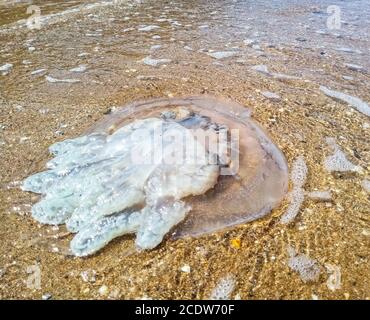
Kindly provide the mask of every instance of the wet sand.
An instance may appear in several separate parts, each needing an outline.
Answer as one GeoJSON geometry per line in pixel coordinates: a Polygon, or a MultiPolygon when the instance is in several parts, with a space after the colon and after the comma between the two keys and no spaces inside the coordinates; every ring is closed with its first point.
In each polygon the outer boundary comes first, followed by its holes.
{"type": "Polygon", "coordinates": [[[366,299],[370,298],[369,237],[369,194],[363,186],[363,181],[370,176],[369,169],[370,118],[348,105],[325,96],[319,89],[321,84],[370,102],[369,22],[370,6],[367,1],[322,1],[288,2],[270,1],[255,3],[225,0],[212,2],[194,1],[123,1],[118,4],[98,6],[49,18],[40,30],[29,30],[21,24],[6,24],[0,27],[0,66],[10,62],[13,66],[8,75],[0,76],[0,142],[1,146],[0,237],[0,299],[39,299],[48,294],[54,299],[207,299],[221,278],[232,277],[235,285],[230,298],[253,299],[366,299]],[[133,237],[125,236],[115,240],[96,255],[85,259],[71,257],[64,254],[71,237],[64,230],[38,224],[28,213],[34,196],[19,190],[19,181],[42,168],[48,158],[47,148],[52,143],[79,135],[110,111],[129,102],[148,98],[209,94],[231,99],[249,108],[254,119],[269,132],[271,138],[284,153],[291,167],[297,157],[303,156],[308,167],[308,176],[304,187],[306,191],[331,190],[332,201],[316,201],[306,197],[295,219],[287,225],[279,222],[288,207],[289,199],[263,219],[205,236],[174,241],[167,239],[155,250],[138,253],[133,250],[133,237]],[[332,153],[324,140],[333,136],[349,160],[364,170],[356,173],[330,173],[324,169],[324,159],[332,153]],[[314,260],[321,273],[315,279],[305,282],[289,263],[289,248],[314,260]],[[341,7],[344,22],[339,30],[328,30],[326,8],[334,3],[341,7]],[[29,276],[26,269],[36,266],[41,269],[41,288],[27,288],[29,276]],[[158,59],[172,59],[169,63],[156,67],[145,65],[141,60],[148,56],[158,59]],[[209,50],[236,52],[233,56],[218,60],[208,55],[209,50]],[[46,75],[55,79],[79,79],[77,83],[54,83],[47,80],[46,75]],[[274,76],[253,70],[254,65],[266,65],[274,76]],[[263,96],[264,90],[278,94],[280,99],[271,100],[263,96]],[[88,65],[85,72],[68,71],[80,65],[88,65]],[[161,27],[150,31],[138,31],[143,27],[153,25],[161,27]],[[361,65],[363,70],[355,70],[345,64],[361,65]],[[336,287],[330,286],[336,269],[336,287]],[[47,69],[35,75],[31,71],[47,69]],[[85,274],[96,274],[87,280],[85,274]]]}

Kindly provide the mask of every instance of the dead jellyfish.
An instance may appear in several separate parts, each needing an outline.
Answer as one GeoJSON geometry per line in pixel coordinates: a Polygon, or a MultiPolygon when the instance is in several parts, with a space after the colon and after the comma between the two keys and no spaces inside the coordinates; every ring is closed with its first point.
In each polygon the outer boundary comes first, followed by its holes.
{"type": "Polygon", "coordinates": [[[236,103],[210,97],[203,96],[179,99],[157,99],[130,104],[105,117],[80,137],[56,143],[48,149],[54,157],[47,164],[47,170],[28,177],[23,184],[23,190],[41,194],[41,200],[32,206],[32,216],[39,222],[52,225],[65,224],[68,230],[76,234],[70,244],[71,252],[78,257],[95,253],[113,239],[124,234],[136,233],[135,245],[139,249],[153,249],[161,243],[167,233],[173,238],[202,235],[266,216],[281,200],[287,191],[288,172],[285,158],[264,132],[250,117],[249,110],[236,103]]]}

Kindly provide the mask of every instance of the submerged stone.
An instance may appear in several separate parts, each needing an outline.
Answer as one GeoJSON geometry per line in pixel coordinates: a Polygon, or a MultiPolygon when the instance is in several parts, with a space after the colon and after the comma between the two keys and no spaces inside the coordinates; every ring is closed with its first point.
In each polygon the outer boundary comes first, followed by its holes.
{"type": "Polygon", "coordinates": [[[146,26],[138,28],[138,31],[146,31],[144,32],[152,31],[158,29],[160,29],[160,27],[156,25],[148,25],[150,26],[146,26]]]}
{"type": "Polygon", "coordinates": [[[13,67],[13,64],[7,63],[1,66],[0,67],[0,72],[2,75],[6,75],[10,72],[13,67]]]}
{"type": "Polygon", "coordinates": [[[206,53],[213,58],[218,60],[227,58],[232,57],[238,54],[234,51],[219,51],[221,52],[216,52],[206,53]]]}
{"type": "Polygon", "coordinates": [[[270,73],[268,67],[265,65],[256,65],[251,68],[251,69],[260,73],[267,74],[265,75],[270,75],[270,73]]]}
{"type": "Polygon", "coordinates": [[[45,76],[45,78],[48,82],[53,83],[77,83],[82,81],[78,79],[61,79],[55,78],[51,76],[45,76]]]}
{"type": "Polygon", "coordinates": [[[83,64],[69,70],[70,72],[81,73],[86,71],[88,67],[86,64],[83,64]]]}
{"type": "Polygon", "coordinates": [[[44,73],[48,70],[46,69],[39,69],[37,70],[33,71],[32,70],[31,75],[39,75],[44,73]]]}
{"type": "Polygon", "coordinates": [[[273,92],[268,91],[264,91],[260,93],[266,98],[273,101],[280,101],[281,99],[281,97],[277,94],[273,92]]]}
{"type": "Polygon", "coordinates": [[[364,67],[360,66],[361,65],[351,64],[348,63],[344,65],[347,67],[349,67],[347,68],[353,71],[364,72],[366,71],[364,67]]]}
{"type": "Polygon", "coordinates": [[[172,61],[169,59],[156,59],[149,57],[147,57],[142,60],[142,62],[145,64],[150,66],[157,67],[166,64],[170,63],[172,61]]]}
{"type": "Polygon", "coordinates": [[[77,233],[71,243],[72,253],[80,257],[91,254],[103,247],[114,238],[129,233],[136,233],[136,245],[138,249],[151,249],[160,244],[166,234],[172,230],[172,237],[196,236],[260,218],[267,214],[279,203],[286,193],[288,181],[287,165],[284,157],[263,131],[249,116],[244,107],[228,101],[205,97],[192,97],[184,99],[158,99],[131,104],[108,115],[81,137],[56,143],[49,148],[54,157],[47,164],[48,170],[29,177],[23,182],[23,190],[42,194],[41,200],[32,207],[32,215],[38,222],[49,224],[66,224],[68,230],[77,233]]]}
{"type": "Polygon", "coordinates": [[[338,91],[332,90],[324,86],[320,86],[320,90],[327,96],[337,100],[339,100],[348,104],[354,108],[358,111],[368,116],[370,116],[370,106],[365,102],[358,98],[338,91]]]}
{"type": "Polygon", "coordinates": [[[256,66],[252,66],[251,69],[257,72],[265,75],[276,79],[279,80],[297,80],[300,78],[293,76],[292,76],[280,73],[276,73],[270,72],[267,66],[265,65],[254,65],[256,66]]]}
{"type": "Polygon", "coordinates": [[[326,283],[327,287],[332,291],[333,291],[337,290],[341,288],[341,268],[338,266],[330,264],[325,264],[325,266],[329,275],[329,276],[326,283]]]}
{"type": "Polygon", "coordinates": [[[307,193],[308,197],[314,200],[321,201],[330,201],[332,200],[332,196],[330,191],[326,190],[322,191],[312,191],[307,193]]]}

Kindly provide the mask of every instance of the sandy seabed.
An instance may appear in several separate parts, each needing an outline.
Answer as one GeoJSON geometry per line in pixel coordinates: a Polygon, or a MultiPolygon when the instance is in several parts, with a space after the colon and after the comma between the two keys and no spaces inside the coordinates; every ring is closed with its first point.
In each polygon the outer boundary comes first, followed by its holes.
{"type": "Polygon", "coordinates": [[[346,104],[326,96],[318,88],[323,85],[370,102],[369,52],[370,44],[368,36],[370,5],[367,1],[339,2],[345,21],[339,30],[328,30],[326,8],[331,2],[306,1],[299,5],[288,3],[280,6],[276,1],[250,4],[225,0],[206,5],[190,1],[147,1],[86,9],[48,18],[40,30],[30,30],[18,23],[3,25],[0,29],[0,66],[10,62],[13,66],[8,74],[0,76],[0,161],[1,165],[0,218],[0,299],[142,299],[206,299],[212,296],[217,285],[227,282],[230,288],[227,297],[245,299],[369,299],[370,282],[369,255],[370,251],[369,194],[365,186],[369,176],[370,118],[346,104]],[[166,239],[157,249],[138,253],[133,248],[133,237],[127,236],[116,239],[96,255],[82,259],[65,255],[70,237],[63,228],[40,225],[28,214],[35,196],[19,190],[19,181],[43,168],[49,157],[47,149],[52,143],[77,136],[114,109],[133,101],[150,98],[208,94],[230,99],[248,107],[252,112],[253,119],[266,129],[285,155],[290,166],[302,155],[309,170],[304,188],[307,192],[330,190],[332,199],[324,201],[306,197],[297,215],[290,223],[282,224],[280,220],[289,207],[289,199],[285,200],[265,218],[224,231],[200,237],[176,240],[166,239]],[[330,173],[324,167],[325,158],[333,154],[326,137],[332,137],[351,162],[363,169],[358,172],[330,173]],[[141,60],[149,56],[155,59],[171,59],[156,67],[147,65],[141,60]],[[236,52],[231,56],[221,59],[212,58],[212,52],[236,52]],[[259,72],[252,68],[257,65],[266,65],[271,73],[259,72]],[[51,79],[78,79],[75,83],[51,81],[51,79]],[[278,94],[278,98],[266,98],[266,91],[278,94]],[[85,64],[82,73],[69,70],[85,64]],[[40,270],[40,283],[31,276],[40,270]],[[138,29],[152,25],[160,26],[143,31],[138,29]],[[302,264],[297,269],[292,257],[302,264]]]}

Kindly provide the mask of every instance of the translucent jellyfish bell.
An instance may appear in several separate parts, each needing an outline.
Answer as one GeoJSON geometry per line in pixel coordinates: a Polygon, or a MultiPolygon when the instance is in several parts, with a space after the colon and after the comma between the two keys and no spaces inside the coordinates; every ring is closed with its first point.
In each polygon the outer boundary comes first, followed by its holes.
{"type": "Polygon", "coordinates": [[[172,111],[176,112],[179,107],[199,115],[209,117],[212,122],[225,125],[235,133],[233,146],[237,156],[237,168],[232,168],[230,172],[221,173],[215,186],[204,194],[183,199],[191,208],[185,219],[172,229],[172,237],[177,238],[188,236],[196,236],[224,229],[229,227],[258,219],[266,215],[281,202],[287,192],[288,184],[288,167],[285,157],[260,126],[250,118],[250,113],[248,109],[234,102],[209,96],[195,96],[184,98],[170,98],[156,99],[132,103],[108,115],[87,131],[87,133],[111,133],[136,119],[159,117],[172,111]]]}
{"type": "Polygon", "coordinates": [[[171,233],[173,238],[201,235],[257,219],[269,213],[281,200],[287,191],[288,171],[284,156],[263,131],[250,117],[249,110],[235,103],[210,97],[203,96],[178,99],[157,99],[133,103],[114,112],[101,120],[80,137],[53,144],[48,150],[55,156],[47,164],[47,170],[28,177],[23,184],[23,190],[42,194],[41,200],[32,207],[32,216],[43,224],[65,224],[69,232],[77,233],[69,245],[73,254],[79,256],[90,255],[102,248],[113,239],[127,233],[136,233],[135,241],[137,249],[152,249],[159,245],[166,234],[171,233]]]}

